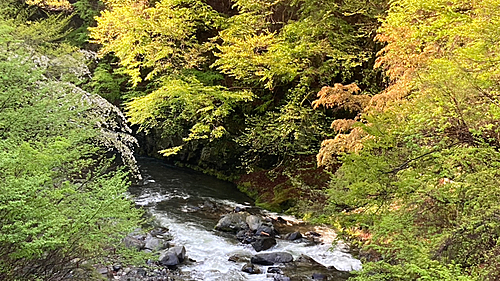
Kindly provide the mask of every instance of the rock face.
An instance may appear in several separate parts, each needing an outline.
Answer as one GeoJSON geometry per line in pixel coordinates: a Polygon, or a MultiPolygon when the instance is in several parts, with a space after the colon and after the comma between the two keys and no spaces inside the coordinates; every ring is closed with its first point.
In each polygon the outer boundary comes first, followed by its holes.
{"type": "Polygon", "coordinates": [[[271,248],[277,244],[276,239],[275,239],[271,237],[257,237],[254,242],[251,243],[252,247],[258,252],[266,250],[271,248]]]}
{"type": "Polygon", "coordinates": [[[251,258],[251,262],[255,264],[266,265],[272,265],[278,263],[288,263],[293,261],[293,257],[291,254],[284,252],[275,252],[273,253],[266,253],[258,254],[256,255],[251,258]]]}
{"type": "Polygon", "coordinates": [[[249,215],[250,214],[243,212],[239,212],[241,213],[232,213],[228,214],[221,218],[215,227],[216,230],[224,231],[229,232],[236,233],[242,230],[244,230],[248,229],[248,226],[246,220],[249,215]]]}

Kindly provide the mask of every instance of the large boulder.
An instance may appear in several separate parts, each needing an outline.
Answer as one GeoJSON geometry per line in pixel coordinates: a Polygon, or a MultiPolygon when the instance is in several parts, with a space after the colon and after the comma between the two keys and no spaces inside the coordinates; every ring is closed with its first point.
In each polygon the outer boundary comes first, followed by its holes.
{"type": "Polygon", "coordinates": [[[266,253],[258,254],[256,255],[251,258],[251,262],[255,264],[266,265],[272,265],[278,263],[288,263],[293,261],[293,257],[291,254],[284,252],[274,252],[272,253],[266,253]]]}
{"type": "Polygon", "coordinates": [[[246,218],[250,215],[249,214],[245,212],[241,212],[239,213],[231,213],[226,215],[221,218],[215,227],[216,231],[217,230],[236,233],[242,230],[244,230],[248,229],[248,226],[246,222],[246,218]]]}
{"type": "Polygon", "coordinates": [[[275,239],[271,237],[258,237],[254,240],[256,241],[251,242],[252,247],[258,252],[266,250],[271,248],[277,244],[276,239],[275,239]]]}

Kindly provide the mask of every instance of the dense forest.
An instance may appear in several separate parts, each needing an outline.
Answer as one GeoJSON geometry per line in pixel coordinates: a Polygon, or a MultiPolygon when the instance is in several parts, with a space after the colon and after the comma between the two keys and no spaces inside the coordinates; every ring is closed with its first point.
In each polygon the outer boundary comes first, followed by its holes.
{"type": "Polygon", "coordinates": [[[122,238],[141,223],[142,213],[125,194],[129,185],[138,177],[133,150],[229,180],[267,209],[294,214],[312,222],[331,225],[359,253],[364,269],[354,273],[353,280],[500,280],[500,4],[498,0],[461,1],[455,0],[125,0],[4,0],[0,3],[0,274],[1,280],[53,280],[66,278],[68,272],[80,272],[82,280],[93,279],[82,265],[102,262],[102,258],[134,256],[119,245],[122,238]]]}

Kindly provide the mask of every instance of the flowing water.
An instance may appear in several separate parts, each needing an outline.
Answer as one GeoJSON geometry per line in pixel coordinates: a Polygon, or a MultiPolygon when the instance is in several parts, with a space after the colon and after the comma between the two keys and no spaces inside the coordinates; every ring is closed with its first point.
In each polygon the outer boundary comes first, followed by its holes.
{"type": "MultiPolygon", "coordinates": [[[[232,236],[213,230],[219,218],[206,214],[200,206],[212,204],[229,208],[252,206],[252,200],[238,190],[233,184],[190,170],[173,167],[155,159],[141,158],[138,161],[145,184],[131,188],[131,192],[135,197],[136,203],[145,207],[155,218],[160,225],[169,229],[174,238],[172,242],[179,246],[185,246],[188,257],[194,261],[180,267],[180,270],[195,280],[273,280],[272,276],[268,276],[265,272],[265,266],[262,274],[248,274],[240,271],[245,262],[234,262],[228,261],[229,257],[236,255],[249,258],[257,252],[249,245],[244,245],[240,243],[232,236]]],[[[326,243],[319,245],[309,245],[305,243],[297,243],[278,239],[278,245],[264,252],[282,251],[289,252],[296,258],[303,254],[328,267],[333,267],[342,271],[358,270],[362,267],[360,261],[354,258],[340,245],[332,249],[331,244],[334,234],[324,230],[317,230],[322,233],[326,243]]]]}

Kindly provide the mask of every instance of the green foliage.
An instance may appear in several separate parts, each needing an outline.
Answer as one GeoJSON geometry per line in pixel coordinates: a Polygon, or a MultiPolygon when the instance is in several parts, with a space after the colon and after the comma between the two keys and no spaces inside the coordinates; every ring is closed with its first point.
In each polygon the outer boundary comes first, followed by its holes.
{"type": "Polygon", "coordinates": [[[141,124],[141,130],[148,130],[152,128],[161,128],[169,138],[173,148],[163,150],[159,152],[166,155],[179,152],[184,142],[190,142],[196,140],[204,140],[212,141],[220,138],[226,134],[225,121],[237,103],[251,100],[252,94],[246,91],[232,92],[220,86],[205,86],[193,76],[189,77],[166,77],[161,87],[146,96],[135,98],[127,103],[127,113],[132,124],[141,124]]]}
{"type": "Polygon", "coordinates": [[[376,15],[382,12],[385,1],[370,1],[369,5],[355,1],[347,1],[346,5],[338,5],[334,2],[314,1],[254,1],[250,4],[245,1],[236,1],[236,5],[241,10],[240,14],[230,18],[228,27],[221,32],[219,36],[224,42],[219,48],[218,59],[215,64],[221,71],[247,83],[260,84],[269,89],[291,82],[299,76],[306,76],[314,79],[321,85],[337,82],[355,82],[357,69],[374,57],[375,46],[366,42],[375,35],[376,15]]]}
{"type": "Polygon", "coordinates": [[[124,67],[123,72],[131,76],[134,86],[144,79],[153,79],[155,76],[184,68],[190,68],[201,65],[206,59],[201,55],[211,49],[209,42],[199,42],[196,37],[196,32],[211,29],[220,26],[221,18],[213,9],[202,1],[194,0],[179,1],[175,0],[164,0],[156,2],[153,6],[149,6],[143,2],[109,1],[108,5],[110,9],[102,12],[97,20],[98,26],[90,29],[93,42],[103,45],[101,53],[114,53],[120,60],[120,64],[124,67]],[[147,71],[146,77],[141,76],[147,71]]]}
{"type": "Polygon", "coordinates": [[[330,209],[337,212],[336,219],[344,225],[347,232],[357,229],[372,235],[366,248],[380,254],[382,259],[376,263],[369,263],[355,280],[498,280],[500,228],[498,218],[500,193],[498,171],[500,161],[498,115],[498,65],[491,62],[498,60],[498,22],[488,20],[491,16],[499,13],[498,2],[437,1],[394,1],[382,28],[380,38],[389,42],[380,59],[396,83],[404,80],[412,92],[408,99],[396,102],[384,113],[373,111],[365,116],[364,130],[373,136],[359,153],[346,155],[342,159],[343,165],[332,179],[330,190],[330,209]]]}
{"type": "Polygon", "coordinates": [[[299,154],[309,155],[313,154],[318,150],[321,137],[325,135],[320,124],[325,121],[321,113],[310,108],[305,108],[297,104],[289,103],[279,108],[279,112],[269,111],[263,116],[255,116],[246,118],[247,128],[235,141],[246,149],[241,157],[243,165],[249,173],[257,167],[268,167],[270,162],[273,164],[282,162],[299,154]]]}
{"type": "Polygon", "coordinates": [[[94,71],[92,76],[91,81],[88,85],[92,90],[93,93],[98,94],[114,104],[120,104],[122,97],[122,89],[121,84],[126,83],[127,78],[114,73],[110,65],[106,63],[99,63],[94,71]]]}
{"type": "Polygon", "coordinates": [[[125,195],[128,184],[126,172],[109,170],[110,160],[102,157],[104,150],[95,145],[100,132],[97,127],[100,120],[92,119],[88,105],[73,85],[57,79],[65,76],[50,75],[51,71],[40,62],[40,58],[45,58],[51,63],[49,58],[33,51],[30,40],[24,41],[14,38],[20,34],[9,22],[0,21],[0,179],[0,280],[44,280],[50,278],[56,280],[67,279],[70,273],[82,263],[91,262],[107,254],[107,249],[120,247],[122,237],[135,228],[140,220],[140,212],[125,195]]]}

